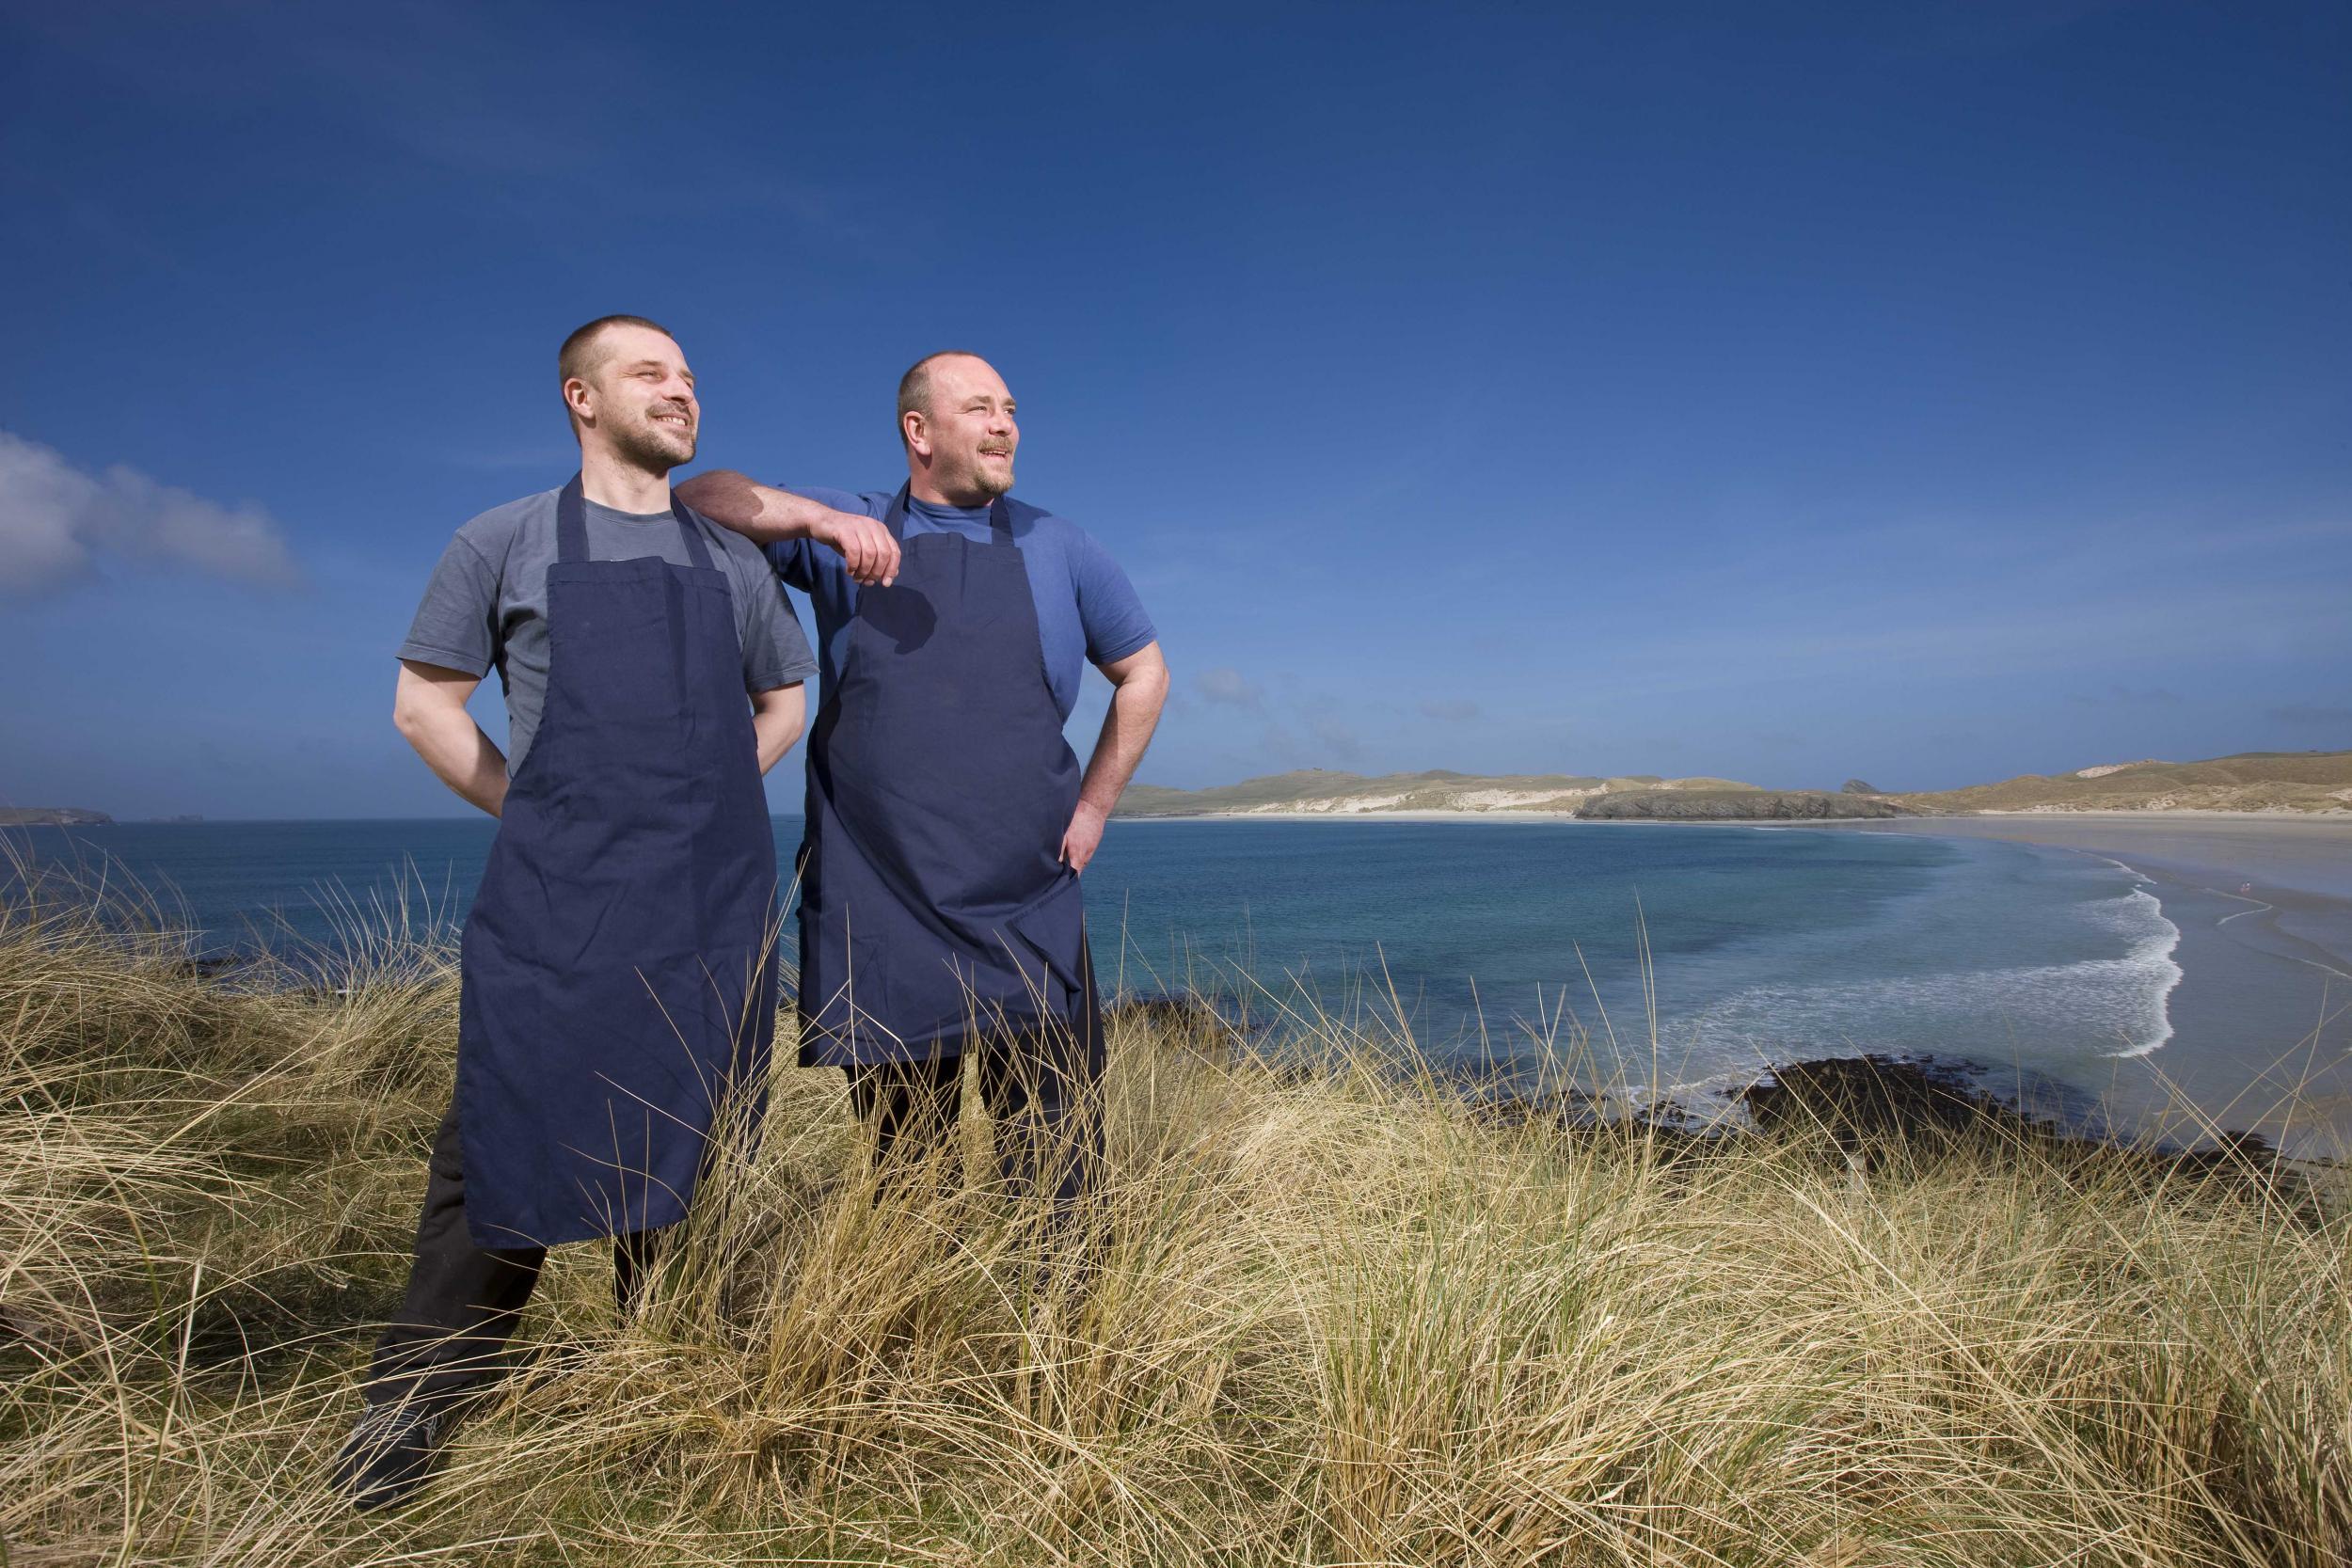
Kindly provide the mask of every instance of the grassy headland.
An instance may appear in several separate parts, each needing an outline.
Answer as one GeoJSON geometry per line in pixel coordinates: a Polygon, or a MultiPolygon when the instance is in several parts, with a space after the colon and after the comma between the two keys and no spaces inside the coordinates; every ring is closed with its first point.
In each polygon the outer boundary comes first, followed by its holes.
{"type": "Polygon", "coordinates": [[[2352,752],[2248,753],[2197,763],[2134,762],[1938,792],[1887,793],[1850,781],[1841,790],[1775,789],[1712,777],[1479,776],[1441,770],[1372,777],[1310,768],[1197,791],[1136,784],[1123,797],[1117,814],[1125,816],[1297,815],[1343,816],[1410,814],[1542,813],[1590,819],[1722,820],[1813,818],[2012,812],[2228,811],[2352,813],[2352,752]]]}
{"type": "Polygon", "coordinates": [[[760,1156],[707,1193],[643,1319],[615,1329],[599,1248],[560,1252],[524,1331],[538,1356],[462,1427],[440,1480],[407,1511],[358,1520],[321,1491],[319,1472],[348,1424],[370,1324],[395,1307],[428,1138],[448,1092],[456,989],[447,950],[389,936],[318,986],[196,972],[167,938],[115,935],[65,907],[16,901],[0,920],[0,1536],[11,1565],[449,1563],[1275,1564],[2325,1564],[2352,1549],[2352,1231],[2228,1155],[2198,1165],[2083,1157],[1988,1117],[1854,1152],[1781,1102],[1759,1133],[1700,1139],[1486,1109],[1430,1075],[1400,1070],[1399,1042],[1321,1018],[1295,1021],[1319,1075],[1236,1053],[1197,1008],[1129,1008],[1113,1030],[1109,1166],[1091,1283],[1037,1283],[1028,1215],[980,1194],[875,1203],[837,1074],[780,1069],[760,1156]]]}
{"type": "Polygon", "coordinates": [[[1689,789],[1726,792],[1753,791],[1754,785],[1715,778],[1665,779],[1660,776],[1471,775],[1441,770],[1372,777],[1316,768],[1250,779],[1235,784],[1191,791],[1138,784],[1124,792],[1117,812],[1123,816],[1284,814],[1349,816],[1378,813],[1517,811],[1572,813],[1584,802],[1614,791],[1658,792],[1689,789]]]}
{"type": "Polygon", "coordinates": [[[2096,766],[2056,776],[2024,776],[1998,783],[1948,791],[1895,797],[1907,806],[1923,814],[2016,811],[2110,812],[2118,811],[2352,812],[2352,752],[2247,753],[2188,764],[2149,761],[2096,766]]]}
{"type": "Polygon", "coordinates": [[[66,826],[108,825],[114,819],[105,813],[80,808],[50,807],[31,807],[0,805],[0,826],[61,825],[66,826]]]}

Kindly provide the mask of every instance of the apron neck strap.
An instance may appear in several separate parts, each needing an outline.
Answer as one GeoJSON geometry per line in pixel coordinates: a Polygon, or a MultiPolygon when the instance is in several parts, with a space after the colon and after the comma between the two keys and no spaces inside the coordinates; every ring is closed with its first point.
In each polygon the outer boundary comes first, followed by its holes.
{"type": "Polygon", "coordinates": [[[557,504],[558,562],[567,564],[588,560],[584,516],[584,499],[580,476],[576,473],[561,491],[557,504]]]}
{"type": "MultiPolygon", "coordinates": [[[[1012,543],[1012,519],[1006,497],[999,496],[992,502],[989,512],[991,544],[1009,546],[1012,543]]],[[[910,484],[902,484],[890,502],[882,521],[894,540],[903,546],[905,523],[910,502],[910,484]]]]}
{"type": "MultiPolygon", "coordinates": [[[[575,474],[559,494],[557,505],[558,562],[562,563],[582,562],[589,559],[586,538],[583,489],[580,475],[575,474]]],[[[700,531],[688,510],[678,503],[673,494],[669,508],[683,538],[690,562],[697,569],[710,570],[713,562],[700,531]]]]}
{"type": "Polygon", "coordinates": [[[692,567],[703,570],[711,570],[713,563],[694,515],[677,501],[673,492],[670,504],[673,515],[681,532],[692,567]]]}

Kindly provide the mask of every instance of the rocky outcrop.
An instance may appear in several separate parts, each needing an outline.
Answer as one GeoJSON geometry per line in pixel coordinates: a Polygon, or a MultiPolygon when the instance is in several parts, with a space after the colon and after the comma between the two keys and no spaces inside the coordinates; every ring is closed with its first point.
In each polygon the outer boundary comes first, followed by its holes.
{"type": "Polygon", "coordinates": [[[1616,792],[1593,798],[1581,802],[1574,815],[1584,820],[1740,821],[1750,820],[1812,820],[1893,817],[1911,815],[1890,801],[1867,797],[1810,791],[1646,791],[1616,792]]]}

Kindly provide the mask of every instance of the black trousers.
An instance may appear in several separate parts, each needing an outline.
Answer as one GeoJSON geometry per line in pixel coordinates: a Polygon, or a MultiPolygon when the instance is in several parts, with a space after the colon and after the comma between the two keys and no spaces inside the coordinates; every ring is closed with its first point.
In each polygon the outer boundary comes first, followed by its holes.
{"type": "MultiPolygon", "coordinates": [[[[410,1275],[400,1313],[379,1337],[364,1391],[369,1404],[452,1399],[503,1370],[506,1346],[545,1264],[545,1247],[485,1249],[473,1244],[466,1222],[462,1142],[454,1100],[439,1125],[431,1156],[410,1275]]],[[[613,1243],[615,1299],[624,1316],[632,1309],[658,1257],[660,1230],[617,1236],[613,1243]]]]}
{"type": "MultiPolygon", "coordinates": [[[[1102,1153],[1099,1069],[1062,1042],[1019,1037],[991,1040],[977,1050],[978,1089],[993,1124],[993,1138],[1001,1189],[1015,1196],[1050,1195],[1058,1214],[1069,1214],[1091,1188],[1102,1153]]],[[[959,1054],[915,1061],[846,1068],[854,1111],[872,1130],[874,1162],[886,1180],[934,1155],[953,1135],[961,1110],[963,1060],[959,1054]]],[[[956,1174],[949,1161],[941,1181],[952,1185],[956,1174]]]]}

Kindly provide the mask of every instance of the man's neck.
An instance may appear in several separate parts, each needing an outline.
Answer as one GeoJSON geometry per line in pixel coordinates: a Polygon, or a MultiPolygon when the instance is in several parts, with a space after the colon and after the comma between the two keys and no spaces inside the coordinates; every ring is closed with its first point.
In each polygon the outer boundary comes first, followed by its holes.
{"type": "Polygon", "coordinates": [[[962,500],[942,499],[914,494],[910,491],[910,504],[926,508],[933,512],[985,513],[991,508],[991,498],[981,497],[962,500]]]}
{"type": "Polygon", "coordinates": [[[670,487],[666,472],[651,472],[608,452],[583,450],[581,463],[581,483],[584,498],[600,505],[625,513],[646,515],[666,511],[671,505],[670,487]]]}
{"type": "Polygon", "coordinates": [[[976,493],[966,496],[949,496],[939,488],[927,473],[910,471],[909,498],[935,506],[970,510],[987,508],[995,498],[986,493],[976,493]]]}

